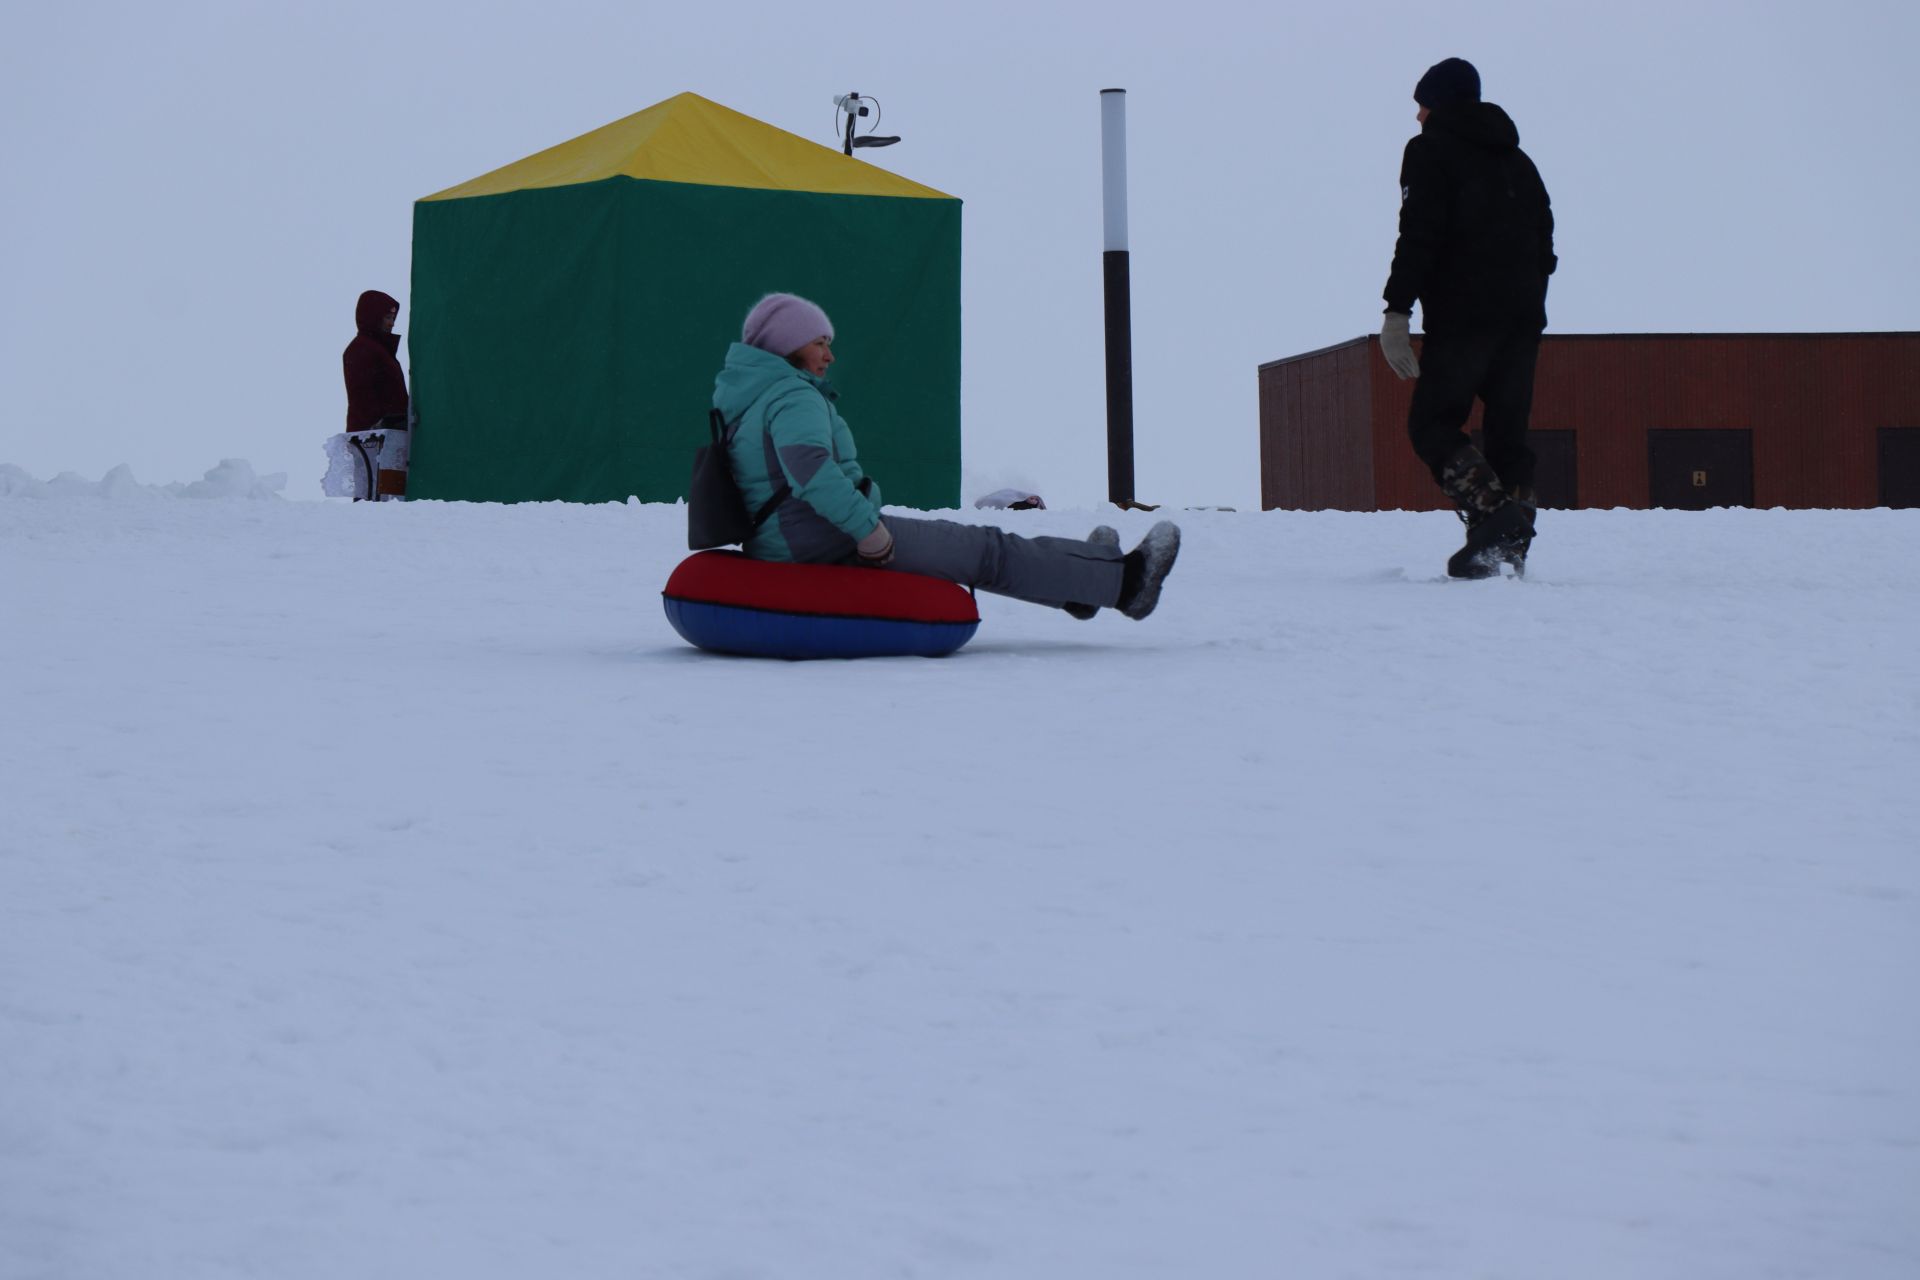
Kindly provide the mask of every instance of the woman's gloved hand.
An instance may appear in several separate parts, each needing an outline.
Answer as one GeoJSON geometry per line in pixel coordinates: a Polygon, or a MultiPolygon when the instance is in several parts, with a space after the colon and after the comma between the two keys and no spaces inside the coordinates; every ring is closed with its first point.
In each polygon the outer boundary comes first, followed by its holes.
{"type": "Polygon", "coordinates": [[[894,550],[894,537],[883,522],[878,522],[871,533],[857,541],[856,548],[861,563],[873,567],[883,567],[892,561],[894,550]]]}

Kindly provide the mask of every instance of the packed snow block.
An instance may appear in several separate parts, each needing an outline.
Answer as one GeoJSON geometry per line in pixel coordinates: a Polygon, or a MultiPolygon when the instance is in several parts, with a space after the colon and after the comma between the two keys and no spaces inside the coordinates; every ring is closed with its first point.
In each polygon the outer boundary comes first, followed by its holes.
{"type": "Polygon", "coordinates": [[[853,566],[794,564],[753,560],[736,551],[703,551],[688,557],[674,570],[662,594],[666,615],[673,628],[693,646],[718,653],[791,659],[909,656],[938,657],[953,653],[971,639],[980,622],[973,595],[953,583],[921,575],[853,566]]]}

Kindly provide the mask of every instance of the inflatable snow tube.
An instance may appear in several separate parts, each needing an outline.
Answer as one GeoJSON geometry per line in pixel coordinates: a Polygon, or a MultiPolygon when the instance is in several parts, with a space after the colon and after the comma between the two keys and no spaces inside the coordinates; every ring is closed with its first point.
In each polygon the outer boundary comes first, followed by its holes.
{"type": "Polygon", "coordinates": [[[667,618],[677,632],[696,647],[717,653],[795,659],[907,656],[939,657],[952,653],[973,637],[980,620],[972,594],[953,583],[920,575],[851,566],[760,562],[733,551],[703,551],[688,557],[674,570],[662,594],[667,618]]]}

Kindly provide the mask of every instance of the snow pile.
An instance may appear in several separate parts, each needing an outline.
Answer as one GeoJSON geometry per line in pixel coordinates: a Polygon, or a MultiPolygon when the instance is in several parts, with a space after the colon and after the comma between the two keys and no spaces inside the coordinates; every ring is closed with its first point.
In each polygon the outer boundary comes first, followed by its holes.
{"type": "MultiPolygon", "coordinates": [[[[0,1276],[760,1280],[896,1276],[1130,1280],[1359,1276],[1907,1280],[1920,1273],[1920,841],[1920,512],[1547,513],[1529,581],[1445,582],[1460,526],[1448,514],[1181,514],[1186,548],[1154,618],[1086,622],[983,595],[980,635],[953,659],[792,664],[711,658],[672,635],[658,593],[684,551],[684,508],[632,504],[0,503],[0,779],[0,1276]]],[[[1166,513],[997,512],[991,522],[1048,535],[1114,523],[1129,545],[1166,513]]]]}
{"type": "Polygon", "coordinates": [[[196,482],[143,485],[134,476],[130,466],[124,463],[109,470],[100,481],[90,481],[74,472],[63,472],[44,483],[14,464],[0,464],[0,498],[140,500],[151,497],[271,499],[279,497],[289,480],[286,472],[258,475],[246,459],[224,459],[196,482]]]}
{"type": "Polygon", "coordinates": [[[277,497],[286,486],[288,479],[287,472],[278,472],[259,477],[245,459],[224,459],[214,468],[206,472],[202,479],[185,485],[171,484],[164,487],[165,491],[177,497],[190,498],[238,498],[257,499],[277,497]]]}

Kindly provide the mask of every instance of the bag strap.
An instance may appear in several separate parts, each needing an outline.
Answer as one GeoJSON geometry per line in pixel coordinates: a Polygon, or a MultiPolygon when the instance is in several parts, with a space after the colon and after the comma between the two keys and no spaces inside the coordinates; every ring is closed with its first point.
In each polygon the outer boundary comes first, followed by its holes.
{"type": "MultiPolygon", "coordinates": [[[[740,419],[728,424],[719,408],[710,408],[710,431],[714,445],[720,449],[722,458],[726,460],[728,473],[738,490],[738,478],[733,476],[728,446],[740,423],[740,419]]],[[[752,530],[757,531],[765,522],[792,493],[791,485],[783,483],[758,510],[753,516],[751,524],[752,530]]]]}
{"type": "Polygon", "coordinates": [[[358,497],[353,500],[377,500],[378,496],[377,489],[376,468],[361,439],[351,433],[347,438],[349,444],[359,456],[365,478],[365,488],[363,497],[358,497]]]}

